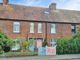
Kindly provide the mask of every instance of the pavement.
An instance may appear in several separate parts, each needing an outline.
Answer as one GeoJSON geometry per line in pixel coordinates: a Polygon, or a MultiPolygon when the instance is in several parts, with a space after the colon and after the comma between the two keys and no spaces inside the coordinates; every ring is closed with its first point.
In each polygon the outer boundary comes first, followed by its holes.
{"type": "Polygon", "coordinates": [[[80,60],[80,54],[72,54],[68,55],[62,55],[50,56],[33,56],[21,57],[6,57],[0,58],[0,60],[80,60]]]}

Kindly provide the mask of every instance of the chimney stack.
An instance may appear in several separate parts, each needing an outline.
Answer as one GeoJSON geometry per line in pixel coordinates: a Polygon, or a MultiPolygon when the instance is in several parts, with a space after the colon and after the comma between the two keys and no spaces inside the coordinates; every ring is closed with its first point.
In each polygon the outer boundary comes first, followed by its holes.
{"type": "Polygon", "coordinates": [[[8,5],[9,0],[3,0],[3,5],[8,5]]]}
{"type": "Polygon", "coordinates": [[[56,3],[52,3],[49,5],[49,9],[52,14],[56,9],[56,3]]]}

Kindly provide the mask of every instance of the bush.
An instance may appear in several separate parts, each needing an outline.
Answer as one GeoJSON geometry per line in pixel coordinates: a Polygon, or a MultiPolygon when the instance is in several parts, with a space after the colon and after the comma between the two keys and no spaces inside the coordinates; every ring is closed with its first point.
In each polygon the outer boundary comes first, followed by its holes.
{"type": "Polygon", "coordinates": [[[48,45],[47,43],[47,39],[44,39],[44,42],[42,43],[42,47],[44,47],[48,45]]]}
{"type": "Polygon", "coordinates": [[[57,54],[79,54],[80,52],[80,33],[77,33],[77,34],[72,37],[73,38],[58,38],[57,41],[57,54]]]}
{"type": "Polygon", "coordinates": [[[67,50],[68,47],[69,39],[65,38],[61,39],[63,38],[58,38],[57,41],[57,54],[64,54],[68,53],[68,48],[67,50]]]}
{"type": "Polygon", "coordinates": [[[22,42],[22,50],[25,51],[29,50],[29,47],[34,46],[34,39],[28,39],[30,40],[26,40],[22,42]]]}
{"type": "Polygon", "coordinates": [[[13,40],[7,37],[4,33],[0,32],[0,46],[12,46],[13,42],[13,40]]]}
{"type": "Polygon", "coordinates": [[[23,42],[23,46],[25,50],[29,48],[30,44],[30,42],[28,40],[23,42]]]}
{"type": "Polygon", "coordinates": [[[3,52],[1,45],[0,48],[0,54],[4,53],[3,52]]]}
{"type": "MultiPolygon", "coordinates": [[[[10,49],[13,44],[13,40],[7,37],[4,33],[0,32],[0,45],[4,51],[5,49],[4,47],[10,47],[10,49]]],[[[7,50],[8,49],[6,49],[6,50],[7,50]]]]}

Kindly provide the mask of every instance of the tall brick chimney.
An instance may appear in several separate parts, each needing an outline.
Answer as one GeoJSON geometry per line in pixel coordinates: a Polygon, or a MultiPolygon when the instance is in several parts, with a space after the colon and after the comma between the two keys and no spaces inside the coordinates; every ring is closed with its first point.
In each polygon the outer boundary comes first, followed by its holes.
{"type": "Polygon", "coordinates": [[[8,5],[9,0],[3,0],[3,5],[8,5]]]}
{"type": "Polygon", "coordinates": [[[51,3],[49,6],[49,10],[52,14],[56,9],[56,3],[51,3]]]}

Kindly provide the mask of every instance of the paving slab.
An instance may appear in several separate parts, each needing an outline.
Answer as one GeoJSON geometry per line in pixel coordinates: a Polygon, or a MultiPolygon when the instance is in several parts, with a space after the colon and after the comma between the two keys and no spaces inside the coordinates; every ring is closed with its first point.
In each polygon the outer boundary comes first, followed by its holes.
{"type": "Polygon", "coordinates": [[[0,60],[80,60],[80,54],[73,54],[69,55],[62,55],[50,56],[33,56],[21,57],[6,57],[0,58],[0,60]]]}

